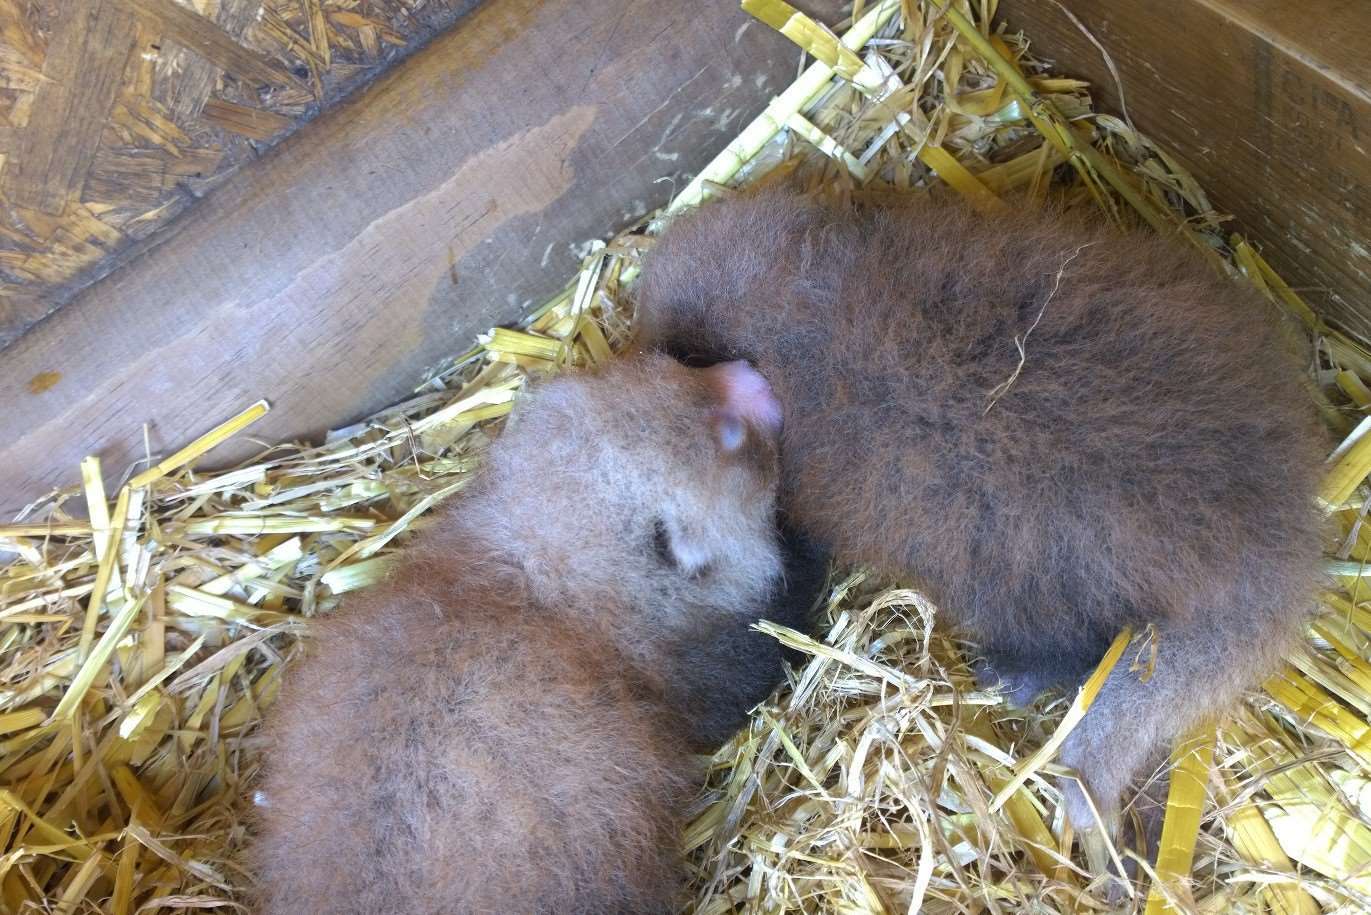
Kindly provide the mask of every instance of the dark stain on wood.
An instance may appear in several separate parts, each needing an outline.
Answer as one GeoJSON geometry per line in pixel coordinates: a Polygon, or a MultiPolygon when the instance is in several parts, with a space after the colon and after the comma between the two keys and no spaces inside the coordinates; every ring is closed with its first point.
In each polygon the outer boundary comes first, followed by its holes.
{"type": "Polygon", "coordinates": [[[56,371],[45,371],[32,376],[27,385],[28,392],[33,395],[39,395],[54,387],[61,379],[61,373],[56,371]]]}

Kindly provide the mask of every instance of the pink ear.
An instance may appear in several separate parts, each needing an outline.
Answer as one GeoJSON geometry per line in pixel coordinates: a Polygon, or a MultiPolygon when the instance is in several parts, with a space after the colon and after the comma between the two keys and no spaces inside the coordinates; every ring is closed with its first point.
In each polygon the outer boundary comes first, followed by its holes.
{"type": "Polygon", "coordinates": [[[704,370],[708,373],[721,398],[723,413],[747,421],[772,434],[779,433],[782,423],[782,409],[765,378],[747,363],[742,360],[717,364],[704,370]]]}

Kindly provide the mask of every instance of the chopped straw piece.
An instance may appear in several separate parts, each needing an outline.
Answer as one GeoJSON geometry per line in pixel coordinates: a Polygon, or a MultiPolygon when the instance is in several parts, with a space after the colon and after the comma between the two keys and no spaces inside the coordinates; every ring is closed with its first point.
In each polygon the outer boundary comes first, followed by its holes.
{"type": "Polygon", "coordinates": [[[1154,869],[1156,879],[1148,896],[1145,915],[1159,915],[1173,908],[1171,902],[1180,892],[1179,884],[1189,878],[1205,800],[1205,787],[1214,752],[1214,732],[1211,726],[1182,739],[1174,749],[1171,759],[1171,773],[1167,804],[1168,813],[1162,832],[1157,860],[1154,869]]]}
{"type": "Polygon", "coordinates": [[[254,404],[238,415],[218,426],[151,468],[135,476],[128,484],[133,488],[142,488],[163,477],[171,471],[188,464],[258,420],[268,412],[270,405],[263,399],[254,404]]]}

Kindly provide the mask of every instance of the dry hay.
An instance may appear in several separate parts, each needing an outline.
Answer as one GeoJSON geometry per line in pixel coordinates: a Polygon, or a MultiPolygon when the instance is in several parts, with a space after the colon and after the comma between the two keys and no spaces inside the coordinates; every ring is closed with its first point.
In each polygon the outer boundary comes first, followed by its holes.
{"type": "MultiPolygon", "coordinates": [[[[1369,354],[1318,319],[1246,243],[1227,235],[1201,190],[1168,156],[1117,118],[1092,114],[1086,85],[1051,74],[1027,54],[1024,39],[982,31],[991,4],[867,3],[840,46],[831,34],[775,1],[743,4],[808,48],[820,60],[672,204],[681,207],[797,155],[828,157],[831,179],[862,193],[914,192],[940,179],[985,209],[1030,204],[1052,188],[1078,203],[1184,234],[1222,265],[1303,318],[1313,341],[1311,394],[1350,442],[1334,454],[1323,496],[1346,533],[1329,560],[1339,586],[1310,632],[1309,649],[1209,734],[1197,734],[1177,753],[1166,830],[1152,890],[1120,887],[1105,874],[1118,849],[1075,841],[1063,825],[1048,752],[1063,721],[1086,705],[1090,690],[1019,713],[974,686],[957,645],[932,625],[935,610],[921,596],[849,571],[835,578],[818,639],[776,631],[811,658],[715,759],[684,842],[692,858],[693,912],[1021,912],[1159,911],[1308,913],[1371,910],[1371,606],[1361,605],[1360,580],[1371,545],[1364,481],[1371,466],[1369,354]]],[[[623,292],[650,237],[640,227],[594,249],[570,286],[519,329],[496,330],[427,381],[411,400],[311,447],[278,446],[238,469],[201,474],[193,462],[208,446],[248,425],[262,404],[130,480],[110,502],[94,462],[83,467],[84,485],[57,494],[0,531],[12,559],[0,569],[0,904],[8,911],[127,913],[241,908],[243,808],[263,751],[254,731],[309,618],[375,578],[432,505],[460,490],[528,373],[602,361],[628,340],[631,317],[623,292]]]]}

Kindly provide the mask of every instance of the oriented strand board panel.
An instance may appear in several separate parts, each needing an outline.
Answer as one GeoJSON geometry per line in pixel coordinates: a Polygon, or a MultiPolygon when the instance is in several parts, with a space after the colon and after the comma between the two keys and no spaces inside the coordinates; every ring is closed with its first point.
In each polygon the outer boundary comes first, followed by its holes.
{"type": "Polygon", "coordinates": [[[1242,230],[1263,244],[1264,255],[1325,317],[1371,342],[1371,56],[1366,37],[1371,31],[1371,5],[1361,0],[1155,0],[1148,3],[1084,0],[1000,0],[999,19],[1033,36],[1035,53],[1058,60],[1061,69],[1090,79],[1105,106],[1120,111],[1120,91],[1091,35],[1116,63],[1128,111],[1138,127],[1176,154],[1210,192],[1217,207],[1236,216],[1242,230]]]}
{"type": "Polygon", "coordinates": [[[250,162],[302,123],[473,7],[475,0],[0,0],[0,305],[0,347],[68,299],[78,287],[108,270],[240,165],[250,162]]]}
{"type": "Polygon", "coordinates": [[[579,264],[581,242],[604,237],[662,204],[795,76],[798,55],[786,40],[727,3],[701,0],[501,0],[481,5],[423,50],[285,141],[186,213],[169,239],[97,283],[8,347],[0,368],[0,509],[14,509],[58,483],[71,483],[82,455],[100,453],[107,473],[118,477],[145,454],[140,427],[147,422],[152,449],[166,452],[262,397],[275,408],[253,431],[269,441],[311,435],[345,424],[409,394],[425,368],[467,347],[475,333],[516,318],[558,290],[579,264]]]}

